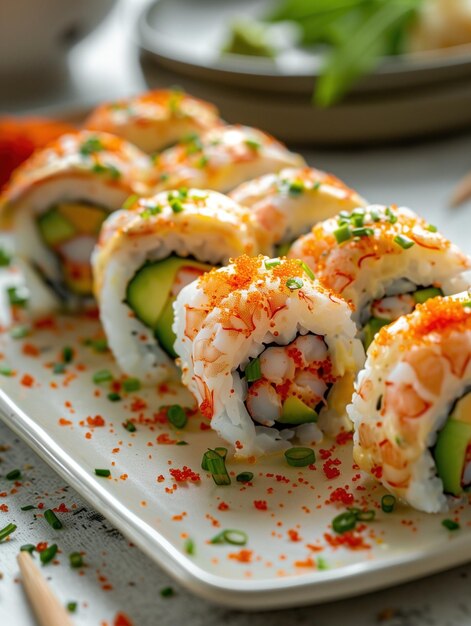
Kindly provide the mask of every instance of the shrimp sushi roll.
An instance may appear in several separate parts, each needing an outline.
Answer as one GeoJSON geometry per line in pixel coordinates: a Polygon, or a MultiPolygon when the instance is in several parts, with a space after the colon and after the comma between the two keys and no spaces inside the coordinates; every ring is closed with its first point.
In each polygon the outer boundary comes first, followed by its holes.
{"type": "Polygon", "coordinates": [[[359,328],[366,348],[379,328],[412,311],[416,305],[431,297],[456,293],[466,288],[468,284],[463,272],[471,267],[471,259],[438,232],[436,228],[407,208],[389,207],[374,205],[366,208],[360,207],[315,225],[310,233],[297,240],[290,249],[289,256],[302,259],[312,270],[321,282],[339,294],[352,304],[355,310],[353,317],[359,328]]]}
{"type": "Polygon", "coordinates": [[[307,267],[297,260],[241,256],[226,267],[213,270],[183,289],[175,302],[175,351],[179,354],[184,383],[196,397],[200,410],[220,436],[234,446],[237,454],[243,456],[273,452],[289,447],[292,439],[305,443],[322,440],[322,433],[334,434],[352,428],[346,414],[346,405],[351,399],[354,378],[364,359],[363,346],[355,337],[356,331],[349,305],[315,280],[307,267]]]}
{"type": "Polygon", "coordinates": [[[282,144],[269,135],[257,129],[239,125],[215,127],[204,133],[190,136],[175,146],[163,152],[154,159],[160,181],[160,188],[173,189],[183,186],[217,190],[221,192],[227,192],[243,182],[270,172],[276,172],[286,167],[298,167],[305,164],[301,156],[291,152],[282,144]]]}
{"type": "Polygon", "coordinates": [[[352,403],[348,409],[355,426],[354,445],[354,458],[359,467],[376,477],[389,490],[417,509],[432,513],[446,510],[449,504],[454,503],[471,488],[471,303],[469,293],[452,297],[437,297],[417,306],[413,312],[380,331],[370,346],[366,363],[358,378],[352,403]]]}
{"type": "Polygon", "coordinates": [[[334,176],[310,167],[284,169],[277,173],[270,173],[242,184],[231,191],[229,195],[238,203],[251,209],[262,226],[271,236],[279,254],[285,253],[296,238],[310,230],[314,224],[331,217],[342,211],[351,211],[355,208],[366,205],[365,201],[355,192],[334,176]]]}
{"type": "Polygon", "coordinates": [[[258,254],[260,245],[255,222],[250,212],[218,192],[180,189],[174,192],[163,192],[152,197],[138,200],[127,210],[118,211],[108,218],[103,227],[99,242],[93,256],[93,267],[96,296],[100,306],[100,315],[110,348],[123,371],[149,381],[162,381],[176,371],[174,364],[173,302],[182,288],[215,265],[226,263],[232,255],[258,254]]]}
{"type": "Polygon", "coordinates": [[[150,91],[133,97],[103,104],[94,109],[84,124],[84,128],[92,130],[104,131],[119,136],[135,145],[145,152],[151,154],[173,145],[188,135],[203,132],[215,126],[222,124],[218,111],[214,105],[191,96],[181,91],[163,89],[150,91]]]}
{"type": "Polygon", "coordinates": [[[19,168],[0,200],[0,212],[4,225],[12,228],[16,253],[23,270],[30,293],[31,313],[43,314],[60,305],[72,309],[77,309],[92,300],[92,277],[90,259],[102,223],[110,212],[119,208],[130,195],[145,192],[150,163],[148,157],[132,145],[110,134],[83,132],[64,135],[43,149],[38,151],[19,168]]]}

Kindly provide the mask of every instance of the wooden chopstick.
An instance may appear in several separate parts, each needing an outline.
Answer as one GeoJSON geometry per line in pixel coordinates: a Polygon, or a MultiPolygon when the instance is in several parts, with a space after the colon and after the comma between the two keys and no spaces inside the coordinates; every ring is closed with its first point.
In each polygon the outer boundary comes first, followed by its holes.
{"type": "Polygon", "coordinates": [[[471,197],[471,172],[460,181],[454,190],[451,197],[449,202],[451,207],[456,207],[462,204],[471,197]]]}
{"type": "Polygon", "coordinates": [[[25,551],[19,553],[17,558],[22,576],[23,584],[26,593],[38,621],[41,626],[73,626],[68,613],[64,606],[60,603],[43,576],[29,553],[25,551]]]}

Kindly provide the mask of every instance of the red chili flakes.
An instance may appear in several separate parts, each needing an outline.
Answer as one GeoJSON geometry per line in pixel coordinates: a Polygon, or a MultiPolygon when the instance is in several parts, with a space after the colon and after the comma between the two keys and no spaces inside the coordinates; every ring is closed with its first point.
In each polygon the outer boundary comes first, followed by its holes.
{"type": "Polygon", "coordinates": [[[46,542],[41,542],[36,545],[36,550],[37,552],[41,552],[48,548],[48,543],[46,542]]]}
{"type": "Polygon", "coordinates": [[[243,449],[243,444],[238,440],[236,440],[234,446],[235,444],[235,448],[239,450],[243,449]]]}
{"type": "Polygon", "coordinates": [[[242,563],[248,563],[252,562],[253,550],[242,549],[238,552],[234,553],[229,553],[228,558],[234,560],[236,560],[242,563]]]}
{"type": "Polygon", "coordinates": [[[191,482],[195,483],[200,481],[200,475],[189,468],[185,465],[182,469],[174,468],[169,470],[169,472],[176,482],[191,482]]]}
{"type": "Polygon", "coordinates": [[[378,480],[381,479],[383,472],[383,470],[381,466],[375,466],[371,468],[371,472],[378,480]]]}
{"type": "Polygon", "coordinates": [[[267,502],[264,500],[254,500],[253,503],[254,507],[258,510],[262,510],[264,511],[268,509],[267,502]]]}
{"type": "Polygon", "coordinates": [[[0,504],[0,511],[6,513],[10,510],[9,509],[8,505],[4,504],[0,504]]]}
{"type": "Polygon", "coordinates": [[[146,409],[147,405],[145,401],[141,398],[135,398],[132,403],[130,409],[134,412],[138,412],[146,409]]]}
{"type": "Polygon", "coordinates": [[[299,535],[298,531],[297,531],[294,529],[289,529],[287,532],[287,533],[291,542],[297,542],[301,541],[301,537],[299,535]]]}
{"type": "Polygon", "coordinates": [[[200,424],[199,426],[201,431],[206,431],[211,429],[211,426],[208,424],[204,422],[200,422],[200,424]]]}
{"type": "Polygon", "coordinates": [[[47,317],[39,319],[33,322],[33,327],[36,329],[47,329],[52,330],[56,329],[57,326],[55,317],[49,316],[51,317],[47,317]]]}
{"type": "Polygon", "coordinates": [[[221,502],[218,506],[218,510],[223,511],[225,511],[229,509],[229,505],[225,502],[221,502]]]}
{"type": "Polygon", "coordinates": [[[309,567],[313,568],[317,567],[315,562],[312,558],[308,557],[303,561],[295,561],[294,565],[297,567],[309,567]]]}
{"type": "Polygon", "coordinates": [[[38,508],[38,509],[42,510],[44,507],[45,506],[43,502],[41,502],[37,504],[38,508]]]}
{"type": "Polygon", "coordinates": [[[67,513],[70,511],[64,503],[61,503],[59,506],[53,509],[54,512],[67,513]]]}
{"type": "Polygon", "coordinates": [[[40,353],[39,349],[33,344],[29,343],[25,343],[22,348],[22,353],[25,355],[32,357],[38,357],[40,353]]]}
{"type": "Polygon", "coordinates": [[[320,449],[319,451],[319,455],[322,460],[325,460],[331,457],[331,451],[326,449],[320,449]]]}
{"type": "Polygon", "coordinates": [[[176,439],[171,439],[168,434],[169,433],[163,433],[158,436],[156,440],[158,444],[169,445],[178,443],[176,439]]]}
{"type": "Polygon", "coordinates": [[[312,544],[307,544],[307,546],[305,546],[311,550],[311,551],[316,552],[321,552],[325,549],[323,547],[318,545],[312,544]]]}
{"type": "Polygon", "coordinates": [[[352,531],[347,531],[340,535],[336,535],[334,536],[327,533],[324,534],[324,537],[328,544],[333,547],[345,547],[352,550],[356,550],[371,549],[370,545],[365,543],[363,539],[359,534],[352,531]]]}
{"type": "Polygon", "coordinates": [[[32,376],[28,374],[24,374],[20,381],[20,384],[26,387],[32,387],[34,384],[35,380],[32,376]]]}
{"type": "Polygon", "coordinates": [[[345,505],[352,505],[354,501],[354,496],[345,489],[340,487],[333,491],[330,495],[330,502],[334,503],[335,502],[339,502],[345,505]]]}
{"type": "Polygon", "coordinates": [[[165,481],[165,477],[161,474],[157,477],[156,481],[160,483],[165,481]]]}
{"type": "Polygon", "coordinates": [[[133,626],[133,622],[130,619],[126,614],[120,612],[115,616],[113,626],[133,626]]]}
{"type": "Polygon", "coordinates": [[[338,467],[341,463],[340,459],[336,458],[332,459],[328,459],[323,465],[323,470],[325,475],[328,479],[332,479],[340,476],[340,471],[338,467]]]}
{"type": "Polygon", "coordinates": [[[351,431],[342,431],[337,435],[336,439],[336,443],[341,446],[346,444],[352,440],[353,438],[353,432],[351,431]]]}
{"type": "Polygon", "coordinates": [[[65,426],[72,425],[72,421],[68,420],[64,418],[60,418],[58,421],[58,424],[61,426],[65,426]]]}
{"type": "Polygon", "coordinates": [[[91,416],[87,417],[87,424],[91,427],[101,427],[105,426],[105,421],[101,415],[96,415],[96,416],[92,418],[91,416]]]}

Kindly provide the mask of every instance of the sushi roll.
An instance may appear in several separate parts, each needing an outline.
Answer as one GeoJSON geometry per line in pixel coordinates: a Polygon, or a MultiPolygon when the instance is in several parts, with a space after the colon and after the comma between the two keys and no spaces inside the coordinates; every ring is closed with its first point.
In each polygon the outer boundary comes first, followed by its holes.
{"type": "Polygon", "coordinates": [[[0,199],[0,214],[4,226],[12,227],[16,254],[23,269],[30,293],[31,313],[43,314],[60,305],[72,309],[77,309],[92,300],[92,279],[90,257],[102,223],[110,212],[119,209],[128,196],[146,192],[150,161],[147,156],[130,144],[108,134],[83,131],[62,136],[42,150],[38,151],[19,168],[0,199]]]}
{"type": "Polygon", "coordinates": [[[360,207],[315,225],[310,233],[297,240],[290,249],[289,256],[302,259],[308,265],[323,284],[332,289],[352,304],[355,310],[353,317],[359,328],[366,348],[379,328],[412,311],[416,305],[431,297],[456,293],[466,288],[468,283],[462,272],[471,268],[471,260],[432,226],[407,208],[373,205],[366,208],[360,207]]]}
{"type": "Polygon", "coordinates": [[[240,207],[224,195],[211,191],[181,189],[174,192],[163,192],[152,197],[138,200],[127,210],[115,212],[104,224],[99,242],[93,256],[93,268],[96,296],[100,306],[100,315],[110,348],[123,371],[149,381],[162,381],[176,371],[174,364],[173,301],[183,287],[214,266],[225,263],[234,255],[259,253],[259,243],[256,223],[248,210],[240,207]]]}
{"type": "Polygon", "coordinates": [[[148,154],[154,153],[175,144],[187,135],[195,133],[201,133],[215,126],[222,124],[218,111],[214,105],[186,94],[182,91],[161,89],[150,91],[133,97],[103,104],[94,109],[84,124],[84,128],[112,133],[132,143],[148,154]]]}
{"type": "Polygon", "coordinates": [[[227,192],[246,180],[271,172],[275,172],[287,167],[299,167],[305,164],[301,156],[291,152],[283,145],[267,134],[257,129],[239,125],[215,127],[204,133],[190,136],[175,146],[163,152],[154,159],[161,189],[174,189],[182,186],[212,189],[222,192],[227,192]]]}
{"type": "Polygon", "coordinates": [[[355,192],[334,176],[310,167],[284,169],[277,173],[270,173],[242,184],[231,191],[229,195],[238,203],[251,209],[264,229],[272,235],[274,245],[278,246],[278,254],[284,254],[296,238],[310,230],[315,223],[333,216],[343,210],[350,211],[357,207],[366,206],[366,202],[355,192]]]}
{"type": "Polygon", "coordinates": [[[353,380],[364,359],[362,343],[355,338],[356,330],[349,305],[317,282],[308,268],[297,260],[275,259],[243,256],[233,260],[227,267],[213,270],[183,289],[175,302],[175,349],[180,358],[183,382],[196,397],[200,410],[220,436],[234,446],[237,455],[244,456],[273,452],[289,447],[293,437],[304,443],[322,440],[323,433],[334,434],[352,428],[345,411],[353,390],[353,380]]]}
{"type": "Polygon", "coordinates": [[[471,488],[471,305],[470,294],[452,297],[437,297],[417,306],[413,313],[401,318],[386,328],[381,329],[369,349],[365,367],[359,375],[354,396],[348,411],[355,425],[354,446],[354,459],[361,469],[371,474],[393,493],[417,509],[432,513],[446,510],[449,504],[454,503],[471,488]]]}

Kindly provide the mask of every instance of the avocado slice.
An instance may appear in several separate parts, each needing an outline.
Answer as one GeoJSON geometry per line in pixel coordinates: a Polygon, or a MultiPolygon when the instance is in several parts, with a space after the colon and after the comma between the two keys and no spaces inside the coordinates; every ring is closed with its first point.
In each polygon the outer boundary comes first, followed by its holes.
{"type": "Polygon", "coordinates": [[[171,290],[178,272],[183,267],[197,268],[203,272],[210,270],[212,266],[189,259],[171,256],[166,259],[154,262],[148,262],[139,269],[129,283],[126,292],[126,302],[134,312],[139,320],[155,331],[156,337],[168,353],[174,356],[173,345],[175,338],[171,329],[173,322],[173,310],[172,306],[174,298],[170,296],[171,290]]]}
{"type": "Polygon", "coordinates": [[[98,235],[100,231],[102,223],[106,218],[109,212],[104,208],[93,205],[83,202],[72,202],[68,203],[61,203],[56,207],[57,212],[69,222],[75,229],[80,234],[98,235]]]}
{"type": "Polygon", "coordinates": [[[298,398],[294,396],[289,396],[282,405],[282,414],[276,421],[280,423],[297,425],[307,423],[316,422],[318,418],[316,411],[315,411],[298,398]]]}
{"type": "Polygon", "coordinates": [[[167,300],[167,301],[157,322],[154,333],[161,346],[172,358],[176,358],[178,356],[173,348],[176,340],[176,336],[172,329],[172,325],[174,320],[173,304],[176,298],[172,297],[167,300]]]}
{"type": "Polygon", "coordinates": [[[415,302],[419,304],[423,304],[425,302],[429,299],[434,298],[438,296],[443,296],[443,292],[440,288],[431,287],[427,288],[420,289],[414,292],[413,295],[415,302]]]}
{"type": "Polygon", "coordinates": [[[376,317],[372,316],[366,323],[363,329],[363,342],[365,350],[369,347],[375,336],[382,327],[391,324],[392,320],[381,318],[376,317]]]}
{"type": "Polygon", "coordinates": [[[457,402],[448,421],[438,435],[437,441],[434,452],[434,456],[438,475],[442,480],[445,492],[457,496],[461,494],[463,490],[461,482],[468,447],[471,445],[471,393],[468,393],[457,402]]]}
{"type": "Polygon", "coordinates": [[[53,207],[43,214],[38,217],[37,222],[41,237],[48,246],[53,247],[73,237],[77,234],[73,225],[63,216],[58,212],[57,207],[53,207]]]}

